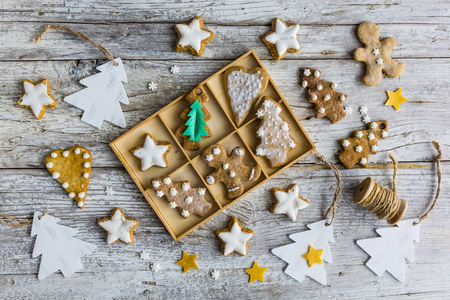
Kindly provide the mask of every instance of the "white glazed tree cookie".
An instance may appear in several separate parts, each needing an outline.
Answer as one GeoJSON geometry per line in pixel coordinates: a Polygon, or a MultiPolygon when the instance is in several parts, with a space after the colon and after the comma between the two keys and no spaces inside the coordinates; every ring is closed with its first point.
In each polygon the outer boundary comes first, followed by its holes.
{"type": "Polygon", "coordinates": [[[177,52],[188,51],[191,55],[195,55],[200,56],[202,55],[206,45],[208,43],[214,38],[214,34],[212,31],[208,30],[203,27],[203,22],[201,17],[196,17],[187,24],[176,24],[175,29],[178,35],[178,39],[177,44],[175,49],[177,52]]]}
{"type": "Polygon", "coordinates": [[[279,60],[283,58],[287,52],[294,53],[300,51],[300,46],[296,38],[297,34],[299,30],[299,24],[295,23],[289,24],[278,18],[274,18],[272,22],[272,26],[271,30],[263,37],[263,41],[269,49],[271,53],[275,60],[279,60]]]}
{"type": "Polygon", "coordinates": [[[276,187],[272,189],[272,193],[276,201],[270,211],[275,214],[286,214],[292,221],[296,221],[297,216],[299,211],[305,208],[309,205],[309,201],[307,199],[300,197],[299,192],[299,188],[297,184],[292,184],[288,189],[284,190],[280,188],[276,187]]]}
{"type": "Polygon", "coordinates": [[[288,123],[279,116],[282,110],[281,106],[272,99],[268,97],[264,97],[256,113],[257,118],[261,119],[261,123],[257,129],[256,134],[260,140],[260,142],[255,151],[257,156],[265,156],[269,161],[271,167],[275,168],[284,165],[288,159],[288,152],[297,147],[297,145],[289,134],[290,126],[288,123]]]}
{"type": "Polygon", "coordinates": [[[229,255],[233,253],[236,253],[244,257],[247,253],[247,244],[248,240],[252,237],[254,233],[252,230],[242,227],[236,217],[232,217],[227,228],[221,229],[215,232],[217,236],[222,243],[222,255],[229,255]]]}
{"type": "Polygon", "coordinates": [[[131,150],[133,155],[141,160],[141,170],[145,171],[154,166],[165,168],[168,166],[167,156],[170,151],[171,147],[171,143],[158,141],[152,138],[150,134],[146,133],[145,136],[143,145],[139,147],[135,148],[131,150]]]}
{"type": "Polygon", "coordinates": [[[249,70],[241,66],[233,66],[226,70],[224,74],[224,82],[230,104],[234,114],[236,125],[240,127],[249,113],[255,102],[259,99],[266,88],[268,83],[268,74],[263,69],[256,67],[249,70]]]}
{"type": "Polygon", "coordinates": [[[138,227],[139,221],[129,217],[126,217],[121,209],[117,207],[112,212],[110,217],[105,218],[98,221],[98,225],[104,229],[107,233],[107,244],[109,245],[114,243],[120,240],[121,241],[126,244],[130,244],[134,243],[134,238],[133,231],[138,227]]]}

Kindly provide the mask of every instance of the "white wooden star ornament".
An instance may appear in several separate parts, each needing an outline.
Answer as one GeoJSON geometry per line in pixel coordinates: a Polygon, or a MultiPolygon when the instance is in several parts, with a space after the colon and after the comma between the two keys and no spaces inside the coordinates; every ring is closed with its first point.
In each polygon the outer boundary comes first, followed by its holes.
{"type": "Polygon", "coordinates": [[[50,95],[49,84],[48,80],[44,79],[37,83],[35,83],[27,79],[23,80],[24,93],[21,99],[16,103],[20,106],[31,110],[37,119],[41,119],[45,113],[45,108],[54,108],[57,104],[52,95],[50,95]]]}
{"type": "Polygon", "coordinates": [[[171,147],[171,143],[167,142],[157,141],[153,139],[151,135],[147,133],[145,136],[143,145],[139,147],[132,149],[132,154],[141,160],[141,170],[145,171],[154,166],[165,168],[168,166],[167,156],[170,151],[171,147]]]}
{"type": "Polygon", "coordinates": [[[234,253],[244,256],[247,254],[247,242],[254,234],[252,230],[242,227],[236,217],[232,217],[232,219],[230,220],[228,228],[221,229],[216,231],[216,235],[222,243],[222,251],[223,255],[228,255],[234,253]]]}
{"type": "Polygon", "coordinates": [[[188,51],[192,55],[201,56],[205,48],[206,44],[214,38],[214,34],[212,31],[208,30],[203,27],[203,22],[201,17],[196,17],[187,24],[178,24],[174,27],[178,35],[178,39],[176,47],[176,52],[188,51]]]}
{"type": "Polygon", "coordinates": [[[263,41],[269,49],[273,57],[277,60],[279,60],[284,57],[287,52],[294,53],[300,51],[300,46],[297,40],[297,34],[299,30],[299,24],[295,23],[289,24],[278,18],[275,18],[272,23],[272,29],[263,37],[263,41]]]}
{"type": "Polygon", "coordinates": [[[126,244],[131,244],[134,242],[134,238],[133,231],[138,227],[139,221],[129,217],[126,217],[123,212],[120,208],[115,208],[112,212],[110,217],[105,218],[98,221],[98,225],[104,229],[107,233],[107,244],[109,245],[114,243],[120,240],[121,241],[126,244]]]}
{"type": "Polygon", "coordinates": [[[297,216],[299,210],[306,208],[309,204],[309,200],[300,197],[299,192],[299,186],[296,184],[292,184],[288,189],[284,190],[277,187],[272,189],[272,193],[276,201],[274,205],[271,210],[272,213],[277,214],[286,214],[292,221],[296,221],[297,216]]]}

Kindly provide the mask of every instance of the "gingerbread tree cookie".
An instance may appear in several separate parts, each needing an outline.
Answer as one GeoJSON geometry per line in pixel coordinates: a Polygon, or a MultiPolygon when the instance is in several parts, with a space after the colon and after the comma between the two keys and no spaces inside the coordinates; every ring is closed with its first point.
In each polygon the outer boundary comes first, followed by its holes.
{"type": "Polygon", "coordinates": [[[183,138],[183,148],[187,150],[198,150],[200,147],[200,143],[201,139],[212,136],[212,133],[206,122],[211,119],[211,115],[205,107],[204,104],[210,99],[202,86],[198,86],[191,91],[184,99],[189,102],[189,107],[183,110],[179,117],[185,122],[176,130],[176,135],[183,138]],[[197,137],[195,131],[193,126],[195,121],[199,121],[198,125],[197,137]],[[189,132],[186,124],[191,125],[189,132]],[[193,111],[196,111],[196,116],[193,116],[193,111]]]}
{"type": "Polygon", "coordinates": [[[346,168],[352,168],[357,163],[363,167],[367,167],[368,165],[369,154],[377,154],[378,150],[378,139],[385,139],[387,136],[388,121],[384,121],[369,122],[369,130],[361,130],[353,131],[353,138],[341,139],[338,141],[343,148],[343,150],[338,156],[338,158],[346,168]]]}
{"type": "Polygon", "coordinates": [[[346,100],[348,96],[335,91],[336,83],[323,80],[320,79],[321,73],[320,71],[310,68],[300,68],[300,81],[303,88],[307,89],[308,95],[308,103],[315,103],[315,118],[326,117],[333,124],[341,120],[346,116],[346,112],[342,106],[344,101],[346,100]]]}
{"type": "Polygon", "coordinates": [[[227,199],[233,199],[241,195],[244,191],[244,186],[242,182],[243,180],[252,181],[256,181],[259,177],[261,173],[261,169],[259,165],[253,166],[248,166],[243,163],[242,160],[245,154],[245,150],[241,147],[237,147],[233,149],[231,154],[228,156],[225,148],[218,144],[213,144],[204,149],[202,156],[207,165],[217,169],[206,177],[206,182],[211,185],[217,182],[223,182],[227,189],[227,199]]]}
{"type": "Polygon", "coordinates": [[[268,158],[271,167],[275,168],[284,165],[288,159],[287,152],[298,146],[289,134],[290,126],[286,121],[279,116],[282,110],[281,106],[272,99],[268,97],[264,97],[256,113],[257,118],[261,119],[261,123],[257,129],[256,134],[260,140],[260,144],[256,148],[256,155],[260,156],[264,156],[268,158]]]}
{"type": "Polygon", "coordinates": [[[393,78],[397,77],[404,71],[404,64],[396,62],[391,58],[390,53],[396,46],[396,40],[390,36],[379,41],[380,31],[376,24],[367,21],[359,24],[357,31],[357,35],[359,39],[366,47],[356,49],[353,54],[355,60],[366,63],[366,74],[362,81],[365,85],[371,86],[375,86],[381,81],[383,72],[388,77],[393,78]]]}
{"type": "Polygon", "coordinates": [[[206,188],[195,188],[191,187],[190,182],[186,181],[173,182],[168,176],[164,178],[155,178],[151,180],[152,187],[158,197],[166,196],[170,208],[179,208],[181,214],[185,219],[194,213],[200,216],[204,216],[209,211],[212,206],[211,203],[204,199],[206,188]]]}

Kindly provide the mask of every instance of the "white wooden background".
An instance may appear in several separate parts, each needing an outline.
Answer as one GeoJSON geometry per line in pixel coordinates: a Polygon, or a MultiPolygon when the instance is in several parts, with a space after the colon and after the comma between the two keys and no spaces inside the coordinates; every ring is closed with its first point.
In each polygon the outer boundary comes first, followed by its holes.
{"type": "Polygon", "coordinates": [[[2,0],[0,4],[0,119],[0,212],[16,217],[30,219],[36,210],[46,211],[62,219],[60,223],[81,230],[77,237],[97,245],[96,253],[82,259],[86,269],[67,279],[57,272],[42,282],[37,279],[40,258],[31,259],[34,238],[30,237],[31,226],[23,228],[0,227],[0,299],[143,299],[180,298],[359,299],[381,297],[392,299],[445,299],[450,297],[450,229],[447,221],[450,210],[449,198],[450,70],[450,5],[447,0],[299,1],[284,0],[230,1],[61,0],[2,0]],[[174,242],[107,144],[251,48],[254,48],[320,152],[335,162],[339,138],[347,137],[353,129],[364,128],[357,108],[365,104],[374,120],[385,119],[389,120],[389,138],[380,142],[380,153],[370,158],[370,169],[342,170],[344,186],[334,225],[336,242],[331,245],[333,264],[326,264],[328,284],[323,286],[308,278],[301,284],[282,273],[287,264],[270,253],[270,249],[289,243],[288,234],[305,230],[305,224],[319,220],[332,199],[335,183],[331,170],[325,168],[312,156],[305,158],[179,242],[174,242]],[[378,277],[363,265],[369,257],[355,243],[356,239],[376,237],[375,229],[388,225],[352,202],[353,189],[368,175],[385,186],[390,186],[392,171],[387,154],[393,150],[401,163],[398,178],[399,194],[410,202],[406,218],[419,216],[427,207],[436,189],[434,150],[429,142],[435,138],[443,145],[443,192],[435,210],[421,226],[421,242],[415,245],[415,263],[406,264],[406,282],[402,284],[388,274],[378,277]],[[99,130],[80,121],[81,110],[64,103],[63,97],[80,89],[79,80],[95,72],[95,65],[106,61],[95,47],[68,34],[48,33],[40,44],[30,40],[47,23],[65,24],[85,33],[123,59],[129,81],[125,86],[131,104],[123,107],[128,126],[124,130],[106,123],[99,130]],[[366,87],[360,82],[365,67],[352,59],[352,51],[360,46],[355,33],[358,24],[366,19],[378,23],[382,36],[394,36],[399,43],[392,55],[406,65],[404,73],[397,79],[385,79],[376,87],[366,87]],[[81,212],[44,168],[44,157],[53,148],[68,148],[74,145],[86,146],[93,153],[94,163],[85,209],[81,212]],[[297,82],[297,70],[304,65],[323,70],[323,79],[338,82],[338,91],[349,94],[346,104],[353,107],[354,114],[331,126],[326,119],[315,119],[313,110],[297,82]],[[281,62],[275,62],[260,39],[274,17],[300,23],[299,41],[302,48],[300,53],[287,55],[281,62]],[[200,58],[173,51],[177,40],[173,25],[187,20],[201,14],[207,28],[217,34],[200,58]],[[25,78],[36,80],[47,77],[59,106],[46,112],[43,120],[36,120],[29,111],[15,105],[22,93],[21,81],[25,78]],[[117,206],[140,221],[134,245],[115,244],[109,247],[105,242],[105,232],[95,223],[117,206]],[[230,216],[237,217],[256,234],[250,241],[247,256],[222,257],[214,231],[227,225],[230,216]],[[269,209],[273,202],[270,189],[275,186],[287,187],[291,182],[299,183],[302,195],[312,202],[294,224],[283,216],[270,214],[269,209]],[[402,104],[400,111],[384,106],[386,89],[393,91],[401,86],[409,102],[402,104]],[[200,269],[184,274],[176,263],[183,251],[200,254],[197,260],[200,269]],[[267,269],[264,282],[249,283],[244,269],[251,267],[254,260],[267,269]],[[148,268],[151,262],[160,263],[161,271],[154,273],[148,268]],[[175,64],[182,68],[178,75],[170,74],[169,67],[175,64]],[[218,280],[211,279],[209,272],[219,268],[221,276],[218,280]],[[153,92],[146,88],[149,81],[155,81],[159,88],[153,92]],[[150,253],[150,260],[144,261],[138,255],[144,250],[150,253]],[[112,187],[115,195],[105,195],[106,187],[112,187]]]}

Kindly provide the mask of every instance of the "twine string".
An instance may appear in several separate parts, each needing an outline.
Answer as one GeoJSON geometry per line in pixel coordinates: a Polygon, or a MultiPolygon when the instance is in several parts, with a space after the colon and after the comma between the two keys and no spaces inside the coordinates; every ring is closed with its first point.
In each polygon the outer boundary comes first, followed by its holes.
{"type": "Polygon", "coordinates": [[[10,217],[8,216],[0,213],[0,218],[4,218],[0,220],[1,223],[7,226],[17,228],[26,226],[32,223],[32,221],[30,220],[16,219],[18,218],[10,217]],[[7,222],[3,219],[5,219],[15,222],[18,222],[18,224],[7,222]]]}
{"type": "Polygon", "coordinates": [[[325,157],[316,150],[314,148],[312,151],[313,155],[314,154],[326,165],[332,170],[336,178],[337,182],[337,186],[335,191],[333,200],[330,206],[327,210],[324,216],[326,218],[331,211],[332,215],[330,222],[325,224],[327,226],[331,226],[335,218],[336,210],[336,205],[340,195],[341,191],[342,184],[341,177],[339,170],[334,165],[327,161],[325,157]]]}
{"type": "Polygon", "coordinates": [[[116,67],[118,64],[114,59],[112,55],[106,48],[99,44],[94,41],[86,35],[80,32],[76,31],[69,27],[61,25],[55,25],[49,24],[44,26],[40,34],[33,38],[33,41],[37,42],[41,41],[44,34],[52,30],[64,30],[70,32],[79,37],[91,43],[97,47],[105,56],[113,62],[116,67]]]}

